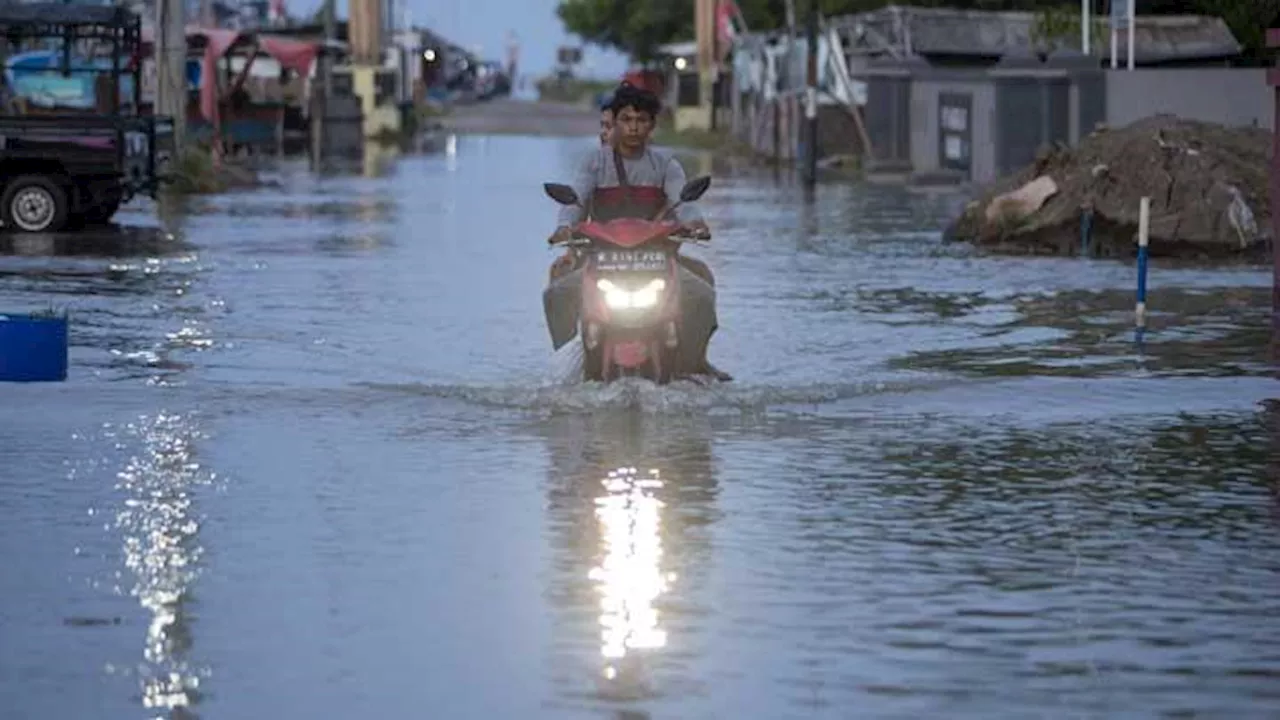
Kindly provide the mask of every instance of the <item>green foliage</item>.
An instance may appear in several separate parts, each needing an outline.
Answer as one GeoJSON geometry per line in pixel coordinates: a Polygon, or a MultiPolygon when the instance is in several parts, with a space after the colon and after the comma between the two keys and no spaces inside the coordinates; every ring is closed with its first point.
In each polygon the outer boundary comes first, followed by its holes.
{"type": "MultiPolygon", "coordinates": [[[[1040,10],[1037,14],[1036,21],[1031,30],[1033,44],[1040,50],[1048,51],[1060,46],[1078,48],[1081,31],[1081,18],[1078,8],[1074,6],[1051,6],[1040,10]]],[[[1099,19],[1095,17],[1091,23],[1091,35],[1095,43],[1107,37],[1108,27],[1105,18],[1099,19]]]]}
{"type": "MultiPolygon", "coordinates": [[[[658,47],[664,44],[692,39],[695,35],[693,0],[561,0],[556,12],[566,29],[589,43],[621,50],[642,63],[652,60],[658,47]]],[[[784,3],[780,0],[739,0],[739,5],[749,26],[754,29],[776,27],[784,24],[784,3]]],[[[827,0],[828,4],[838,4],[844,0],[827,0]]]]}
{"type": "Polygon", "coordinates": [[[658,45],[693,36],[693,16],[686,3],[675,0],[563,0],[557,8],[557,13],[568,31],[577,35],[589,43],[618,49],[630,55],[639,62],[646,62],[654,58],[658,45]]]}
{"type": "Polygon", "coordinates": [[[201,194],[218,192],[220,188],[210,149],[206,146],[194,144],[182,149],[178,154],[174,164],[172,182],[167,188],[170,192],[181,195],[201,194]]]}
{"type": "Polygon", "coordinates": [[[165,194],[172,196],[198,195],[224,192],[234,188],[246,188],[260,185],[256,173],[250,169],[237,164],[232,158],[225,158],[219,167],[214,164],[211,151],[207,145],[192,143],[179,152],[173,164],[169,181],[162,186],[165,194]]]}
{"type": "Polygon", "coordinates": [[[1259,60],[1269,55],[1266,46],[1266,29],[1275,25],[1280,18],[1280,0],[1190,0],[1183,11],[1207,15],[1215,15],[1221,17],[1244,48],[1246,56],[1254,60],[1259,60]]]}
{"type": "Polygon", "coordinates": [[[616,81],[602,81],[582,80],[570,78],[546,77],[538,80],[536,86],[541,101],[572,103],[592,103],[598,95],[613,89],[617,85],[616,81]]]}

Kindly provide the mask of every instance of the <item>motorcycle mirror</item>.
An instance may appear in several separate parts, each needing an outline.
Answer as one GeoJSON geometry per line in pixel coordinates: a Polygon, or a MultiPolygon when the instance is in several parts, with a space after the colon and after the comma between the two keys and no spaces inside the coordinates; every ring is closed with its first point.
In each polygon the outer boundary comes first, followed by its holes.
{"type": "Polygon", "coordinates": [[[579,199],[575,190],[568,185],[555,183],[545,183],[544,190],[549,197],[562,205],[579,205],[579,199]]]}
{"type": "Polygon", "coordinates": [[[711,178],[708,174],[689,181],[684,185],[680,192],[679,198],[682,203],[693,202],[697,200],[706,193],[711,183],[711,178]]]}

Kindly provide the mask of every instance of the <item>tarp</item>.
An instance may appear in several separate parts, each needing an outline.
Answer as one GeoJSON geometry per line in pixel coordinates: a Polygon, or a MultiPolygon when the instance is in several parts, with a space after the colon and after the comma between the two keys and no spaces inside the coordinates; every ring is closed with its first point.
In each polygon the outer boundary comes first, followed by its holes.
{"type": "MultiPolygon", "coordinates": [[[[205,39],[205,47],[200,66],[200,109],[202,117],[212,125],[212,136],[215,148],[215,163],[220,155],[221,123],[217,64],[231,48],[243,39],[250,38],[254,41],[257,50],[275,59],[284,68],[294,70],[305,77],[309,73],[319,51],[319,43],[215,28],[203,28],[189,25],[185,29],[187,37],[200,36],[205,39]]],[[[151,42],[154,37],[154,29],[146,28],[143,34],[144,42],[151,42]]]]}
{"type": "MultiPolygon", "coordinates": [[[[111,72],[110,60],[103,58],[72,57],[69,67],[74,72],[64,77],[60,71],[64,57],[60,50],[37,50],[12,55],[4,63],[4,78],[16,96],[25,98],[35,106],[88,109],[95,108],[97,73],[106,74],[111,72]]],[[[125,102],[132,97],[133,79],[130,75],[122,73],[120,77],[120,93],[125,102]]]]}
{"type": "Polygon", "coordinates": [[[216,117],[218,101],[217,62],[241,36],[239,31],[216,29],[204,29],[199,32],[206,38],[206,45],[202,62],[200,97],[201,115],[213,123],[216,131],[219,124],[216,117]]]}
{"type": "Polygon", "coordinates": [[[301,41],[269,35],[258,35],[257,42],[262,52],[279,62],[283,68],[293,70],[304,77],[308,75],[319,51],[319,44],[314,42],[301,41]]]}

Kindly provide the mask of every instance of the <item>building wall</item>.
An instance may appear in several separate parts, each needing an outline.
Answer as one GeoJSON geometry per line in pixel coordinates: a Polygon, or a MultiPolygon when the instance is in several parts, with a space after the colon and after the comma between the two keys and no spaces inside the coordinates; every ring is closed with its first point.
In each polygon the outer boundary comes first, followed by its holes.
{"type": "Polygon", "coordinates": [[[1185,118],[1218,123],[1229,126],[1257,126],[1274,130],[1273,94],[1266,82],[1266,68],[1152,68],[1108,71],[1106,87],[1107,124],[1116,128],[1154,114],[1169,113],[1185,118]]]}
{"type": "Polygon", "coordinates": [[[1104,72],[1093,70],[1074,73],[1071,91],[1071,102],[1072,108],[1070,137],[1073,146],[1096,129],[1097,125],[1107,121],[1107,97],[1106,76],[1104,72]]]}
{"type": "Polygon", "coordinates": [[[995,123],[995,95],[993,85],[988,81],[977,79],[929,79],[918,77],[912,81],[910,113],[911,141],[911,165],[915,173],[933,173],[943,170],[942,164],[939,96],[944,93],[965,94],[971,96],[971,112],[969,118],[970,136],[971,180],[982,182],[993,176],[995,169],[995,144],[993,134],[995,123]]]}
{"type": "Polygon", "coordinates": [[[913,138],[911,99],[912,77],[906,72],[869,74],[861,79],[867,82],[868,101],[864,109],[864,116],[872,148],[873,161],[867,166],[882,169],[907,170],[911,162],[911,148],[918,141],[913,138]]]}
{"type": "MultiPolygon", "coordinates": [[[[969,180],[980,184],[994,180],[1005,171],[1015,171],[1034,158],[1034,149],[1046,142],[1077,143],[1102,121],[1115,128],[1161,112],[1231,126],[1257,126],[1274,130],[1273,100],[1264,69],[1203,67],[1155,68],[1110,71],[1067,66],[1038,68],[1027,71],[967,68],[945,68],[906,64],[900,67],[866,67],[854,77],[868,83],[868,103],[862,110],[873,145],[873,157],[867,167],[927,174],[956,171],[943,161],[939,98],[945,94],[969,96],[969,180]],[[1038,86],[1051,76],[1053,86],[1067,85],[1066,91],[1048,91],[1038,86]]],[[[856,127],[842,117],[823,114],[821,149],[827,154],[855,146],[856,127]]]]}
{"type": "MultiPolygon", "coordinates": [[[[1055,74],[1045,73],[1001,74],[993,79],[996,89],[995,116],[992,131],[996,140],[995,171],[989,178],[978,178],[983,181],[1014,172],[1034,162],[1041,148],[1071,143],[1071,118],[1072,114],[1071,89],[1073,81],[1070,75],[1060,72],[1055,74]]],[[[1079,91],[1075,102],[1079,104],[1079,91]]]]}

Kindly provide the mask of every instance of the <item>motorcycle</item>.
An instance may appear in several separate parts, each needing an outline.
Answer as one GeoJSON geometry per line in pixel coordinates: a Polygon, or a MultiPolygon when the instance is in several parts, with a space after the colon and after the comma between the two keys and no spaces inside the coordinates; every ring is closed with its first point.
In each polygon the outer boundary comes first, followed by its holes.
{"type": "MultiPolygon", "coordinates": [[[[652,220],[625,218],[603,221],[592,220],[590,213],[574,227],[571,239],[565,243],[574,251],[579,270],[551,284],[544,293],[544,310],[556,351],[576,335],[582,336],[584,381],[610,382],[622,377],[642,377],[662,385],[689,371],[688,361],[700,357],[693,347],[707,342],[715,326],[714,287],[681,267],[676,257],[683,243],[710,240],[680,232],[682,225],[667,218],[682,204],[698,200],[710,188],[710,176],[691,179],[679,193],[679,201],[661,210],[652,220]]],[[[583,206],[573,187],[549,182],[543,186],[548,196],[562,205],[583,206]]]]}

